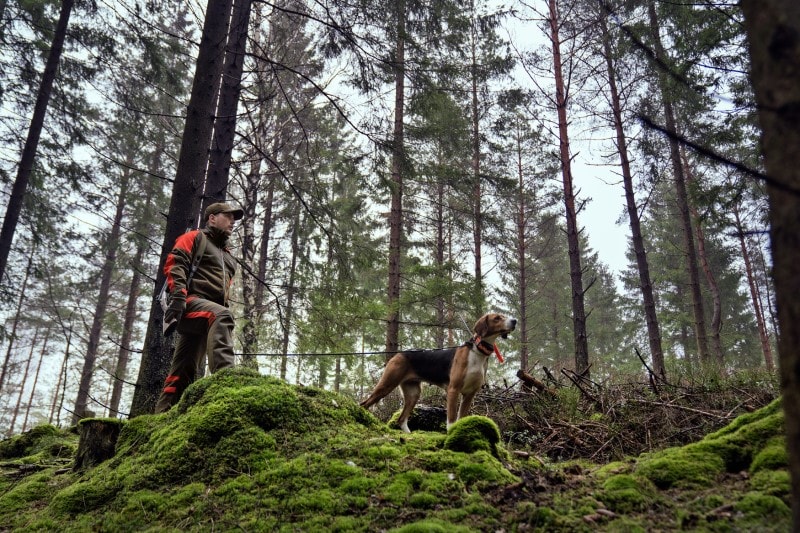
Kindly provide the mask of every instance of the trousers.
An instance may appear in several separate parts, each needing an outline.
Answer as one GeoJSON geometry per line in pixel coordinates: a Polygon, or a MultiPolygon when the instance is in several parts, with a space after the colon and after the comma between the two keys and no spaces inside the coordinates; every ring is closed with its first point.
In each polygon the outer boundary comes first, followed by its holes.
{"type": "Polygon", "coordinates": [[[235,362],[233,344],[234,318],[228,307],[198,297],[188,296],[186,308],[177,328],[178,336],[169,373],[165,380],[164,387],[156,404],[155,413],[168,411],[178,400],[188,386],[204,374],[204,368],[200,368],[207,355],[210,372],[214,373],[220,369],[234,366],[235,362]]]}

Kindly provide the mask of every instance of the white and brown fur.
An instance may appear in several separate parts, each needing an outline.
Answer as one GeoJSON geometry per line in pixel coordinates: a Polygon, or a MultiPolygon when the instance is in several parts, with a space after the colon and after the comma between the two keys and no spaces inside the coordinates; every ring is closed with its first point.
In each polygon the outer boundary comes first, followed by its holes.
{"type": "Polygon", "coordinates": [[[422,381],[446,389],[447,428],[469,413],[473,399],[484,383],[489,357],[494,354],[494,342],[499,337],[505,337],[516,328],[516,319],[495,313],[488,313],[477,321],[473,330],[474,336],[470,341],[459,347],[435,350],[419,350],[399,352],[388,361],[381,377],[371,394],[359,404],[368,409],[400,385],[404,403],[398,424],[403,431],[410,432],[407,423],[410,415],[420,396],[422,381]]]}

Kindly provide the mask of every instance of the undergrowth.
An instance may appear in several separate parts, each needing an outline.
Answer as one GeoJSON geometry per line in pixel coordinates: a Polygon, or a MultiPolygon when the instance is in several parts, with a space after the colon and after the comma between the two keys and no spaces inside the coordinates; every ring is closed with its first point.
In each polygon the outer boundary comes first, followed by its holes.
{"type": "Polygon", "coordinates": [[[692,395],[707,394],[682,388],[669,391],[637,390],[636,401],[622,402],[617,391],[597,387],[578,394],[566,387],[555,387],[555,394],[527,393],[510,407],[508,397],[490,389],[482,394],[476,413],[456,423],[449,432],[421,431],[406,434],[391,428],[347,397],[311,387],[298,387],[242,369],[230,369],[193,384],[176,407],[166,414],[143,416],[124,422],[114,456],[96,467],[74,470],[64,463],[76,452],[77,432],[44,426],[0,443],[0,531],[238,530],[269,531],[646,531],[650,530],[781,531],[789,530],[789,481],[780,403],[764,401],[758,410],[758,397],[740,393],[738,409],[730,408],[724,396],[688,410],[692,395]],[[707,420],[714,429],[697,438],[682,447],[657,446],[662,441],[651,437],[646,453],[623,453],[624,444],[636,436],[615,437],[596,428],[645,432],[623,416],[636,416],[647,424],[644,407],[671,410],[676,424],[680,416],[707,420]],[[613,449],[613,461],[597,449],[613,449]],[[515,435],[530,432],[526,443],[515,435]],[[561,448],[546,448],[548,439],[561,448]],[[557,462],[554,455],[570,456],[557,462]]]}

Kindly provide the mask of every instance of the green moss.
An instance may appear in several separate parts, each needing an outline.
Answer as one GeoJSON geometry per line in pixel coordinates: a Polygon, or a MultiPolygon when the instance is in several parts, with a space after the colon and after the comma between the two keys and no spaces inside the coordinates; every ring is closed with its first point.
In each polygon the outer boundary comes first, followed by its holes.
{"type": "Polygon", "coordinates": [[[599,499],[611,510],[621,514],[636,511],[643,511],[651,505],[654,498],[655,488],[647,478],[625,474],[621,474],[608,478],[603,484],[599,499]]]}
{"type": "Polygon", "coordinates": [[[751,488],[765,494],[781,497],[788,497],[791,489],[791,479],[788,470],[760,470],[752,476],[750,483],[751,488]]]}
{"type": "Polygon", "coordinates": [[[113,499],[121,487],[113,480],[106,480],[101,478],[89,481],[76,483],[61,490],[54,496],[51,505],[55,512],[73,515],[96,510],[113,499]]]}
{"type": "Polygon", "coordinates": [[[781,399],[777,399],[767,406],[754,412],[745,414],[738,417],[731,423],[717,431],[706,436],[706,439],[713,440],[722,437],[726,435],[733,434],[743,429],[748,430],[749,426],[756,424],[760,424],[764,419],[768,420],[769,431],[771,436],[781,431],[783,416],[781,399]]]}
{"type": "Polygon", "coordinates": [[[593,477],[599,481],[603,481],[609,477],[619,474],[628,473],[633,470],[632,464],[627,462],[617,461],[606,464],[600,467],[594,472],[593,477]]]}
{"type": "Polygon", "coordinates": [[[783,468],[788,468],[788,453],[786,449],[785,437],[781,435],[770,440],[760,452],[754,457],[749,470],[751,474],[764,470],[775,470],[783,468]]]}
{"type": "Polygon", "coordinates": [[[60,430],[52,425],[40,425],[26,432],[0,442],[0,459],[16,459],[26,463],[36,463],[53,458],[67,457],[73,455],[76,447],[77,437],[74,433],[60,430]]]}
{"type": "Polygon", "coordinates": [[[404,505],[412,495],[416,493],[421,486],[424,476],[422,472],[418,470],[410,470],[412,471],[403,472],[395,476],[391,482],[383,491],[383,498],[389,502],[398,505],[404,505]]]}
{"type": "Polygon", "coordinates": [[[14,485],[6,492],[0,494],[0,516],[6,516],[21,510],[27,510],[37,502],[44,502],[51,496],[52,490],[48,483],[49,479],[49,474],[41,474],[29,477],[25,482],[14,485]]]}
{"type": "Polygon", "coordinates": [[[389,530],[393,533],[471,533],[473,530],[467,527],[459,526],[439,520],[433,519],[426,519],[420,521],[405,525],[401,527],[389,530]]]}
{"type": "Polygon", "coordinates": [[[501,458],[500,445],[500,431],[496,424],[489,418],[480,416],[469,416],[457,421],[449,430],[443,446],[449,450],[470,453],[481,451],[489,452],[496,458],[501,458]]]}
{"type": "Polygon", "coordinates": [[[752,528],[761,525],[769,524],[771,531],[789,531],[791,524],[791,510],[784,501],[777,497],[756,492],[750,492],[743,497],[740,501],[735,504],[735,509],[744,514],[744,517],[738,521],[738,524],[745,528],[752,528]]]}
{"type": "Polygon", "coordinates": [[[410,506],[414,508],[423,509],[432,508],[438,503],[440,503],[440,499],[436,496],[432,494],[425,492],[420,492],[412,495],[408,500],[410,506]]]}
{"type": "Polygon", "coordinates": [[[640,460],[635,469],[636,473],[649,479],[659,488],[664,489],[674,487],[706,487],[711,485],[719,474],[725,471],[725,464],[721,457],[713,453],[690,445],[683,448],[671,448],[640,460]]]}
{"type": "Polygon", "coordinates": [[[510,484],[519,480],[502,466],[493,456],[486,452],[482,451],[475,453],[472,461],[462,463],[456,470],[457,477],[467,485],[474,485],[479,488],[494,484],[510,484]]]}

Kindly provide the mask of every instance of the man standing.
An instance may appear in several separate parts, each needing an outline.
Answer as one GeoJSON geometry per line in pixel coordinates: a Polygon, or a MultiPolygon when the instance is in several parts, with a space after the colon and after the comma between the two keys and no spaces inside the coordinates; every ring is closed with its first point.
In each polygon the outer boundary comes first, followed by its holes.
{"type": "Polygon", "coordinates": [[[164,270],[171,299],[165,314],[165,321],[178,320],[178,336],[170,370],[155,409],[155,413],[166,412],[177,402],[185,389],[196,379],[203,356],[207,354],[211,373],[234,365],[233,337],[234,319],[228,307],[228,296],[237,265],[226,245],[236,221],[242,218],[243,210],[234,208],[226,203],[214,203],[207,207],[204,214],[206,225],[205,229],[189,231],[178,238],[165,263],[164,270]],[[194,274],[190,275],[194,261],[197,265],[194,274]]]}

